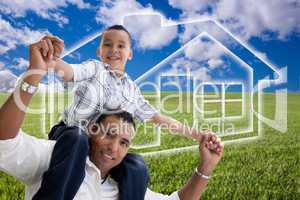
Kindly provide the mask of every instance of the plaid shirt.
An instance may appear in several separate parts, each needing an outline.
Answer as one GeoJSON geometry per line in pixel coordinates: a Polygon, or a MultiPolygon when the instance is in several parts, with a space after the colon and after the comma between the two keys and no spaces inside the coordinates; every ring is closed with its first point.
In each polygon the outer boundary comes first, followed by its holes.
{"type": "Polygon", "coordinates": [[[151,118],[158,111],[148,103],[141,94],[138,87],[129,77],[125,72],[119,79],[112,70],[110,70],[108,65],[96,60],[89,60],[80,64],[72,64],[73,72],[74,74],[73,81],[79,83],[74,94],[74,99],[71,105],[63,112],[62,119],[68,126],[78,125],[83,125],[91,119],[92,119],[94,115],[98,115],[106,110],[114,110],[118,109],[126,111],[130,113],[141,121],[151,118]]]}

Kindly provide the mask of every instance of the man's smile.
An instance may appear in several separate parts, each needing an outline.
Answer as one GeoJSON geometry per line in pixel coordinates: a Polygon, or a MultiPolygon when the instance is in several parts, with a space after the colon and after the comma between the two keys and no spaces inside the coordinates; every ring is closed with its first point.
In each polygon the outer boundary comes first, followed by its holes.
{"type": "Polygon", "coordinates": [[[102,151],[102,155],[105,156],[103,157],[109,160],[116,160],[116,158],[115,157],[103,152],[102,151]]]}

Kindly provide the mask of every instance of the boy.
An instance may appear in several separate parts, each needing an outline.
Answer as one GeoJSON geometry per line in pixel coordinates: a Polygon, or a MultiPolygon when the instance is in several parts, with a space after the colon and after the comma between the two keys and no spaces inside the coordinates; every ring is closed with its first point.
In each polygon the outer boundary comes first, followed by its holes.
{"type": "MultiPolygon", "coordinates": [[[[41,42],[43,47],[41,53],[49,62],[49,66],[54,68],[57,73],[61,74],[65,81],[81,82],[80,83],[74,94],[74,103],[62,114],[62,122],[53,127],[49,135],[49,139],[56,139],[57,141],[52,155],[51,162],[48,172],[44,174],[43,180],[41,188],[33,199],[45,199],[49,194],[49,192],[56,192],[58,196],[51,198],[60,199],[72,199],[76,193],[85,175],[84,170],[88,149],[88,141],[86,136],[83,131],[94,115],[98,115],[102,113],[106,110],[124,110],[130,113],[141,121],[148,119],[157,125],[163,125],[168,128],[171,132],[180,133],[201,141],[201,135],[195,130],[185,126],[179,122],[171,118],[158,113],[142,96],[137,86],[125,73],[125,67],[127,60],[132,60],[131,37],[128,31],[122,25],[116,25],[108,28],[103,32],[99,48],[97,50],[97,55],[102,62],[91,60],[78,65],[71,65],[57,58],[62,50],[64,44],[60,40],[54,37],[47,36],[41,42]]],[[[147,184],[147,178],[142,178],[134,183],[141,183],[140,185],[147,184]]],[[[147,170],[145,166],[140,164],[137,170],[143,173],[147,170]]],[[[112,155],[107,155],[108,158],[113,159],[112,155]]],[[[123,170],[128,171],[126,164],[123,170]]],[[[130,161],[125,159],[125,163],[130,161]]],[[[132,161],[138,163],[140,161],[132,161]]],[[[121,173],[121,176],[126,176],[121,173]]],[[[136,184],[135,187],[140,187],[136,184]]]]}

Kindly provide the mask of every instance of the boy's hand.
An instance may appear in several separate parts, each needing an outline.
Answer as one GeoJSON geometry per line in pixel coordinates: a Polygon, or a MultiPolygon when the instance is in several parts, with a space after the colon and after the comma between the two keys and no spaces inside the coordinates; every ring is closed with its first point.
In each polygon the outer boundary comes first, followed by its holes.
{"type": "Polygon", "coordinates": [[[54,57],[59,57],[61,53],[63,50],[64,44],[63,46],[63,41],[56,37],[52,36],[45,36],[44,38],[37,42],[30,45],[29,46],[29,67],[27,71],[27,74],[31,74],[31,78],[35,81],[29,81],[36,84],[43,78],[43,77],[47,72],[49,68],[54,68],[56,63],[56,60],[54,60],[54,57]]]}
{"type": "Polygon", "coordinates": [[[53,36],[45,36],[41,41],[42,45],[42,49],[41,50],[44,57],[45,58],[49,61],[54,60],[58,60],[56,59],[60,58],[62,51],[63,53],[64,47],[64,41],[57,37],[53,36]]]}
{"type": "Polygon", "coordinates": [[[29,46],[30,56],[30,68],[33,69],[40,69],[46,71],[50,68],[54,68],[55,67],[56,61],[60,56],[64,48],[64,42],[57,37],[51,36],[46,36],[36,43],[32,44],[29,46]]]}

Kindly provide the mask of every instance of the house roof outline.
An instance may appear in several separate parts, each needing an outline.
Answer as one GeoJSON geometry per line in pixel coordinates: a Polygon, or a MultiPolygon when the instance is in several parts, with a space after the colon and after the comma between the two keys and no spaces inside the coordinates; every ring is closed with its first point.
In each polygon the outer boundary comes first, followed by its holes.
{"type": "MultiPolygon", "coordinates": [[[[232,38],[239,44],[244,48],[251,53],[259,60],[265,65],[265,67],[270,69],[276,74],[277,78],[274,79],[281,79],[281,74],[279,69],[273,64],[269,61],[263,58],[253,49],[247,44],[238,38],[219,22],[216,20],[212,18],[207,17],[203,18],[198,18],[190,19],[186,21],[172,22],[163,22],[163,18],[161,14],[159,13],[150,13],[136,12],[138,13],[133,13],[123,16],[125,17],[129,17],[138,15],[145,16],[153,15],[154,16],[159,16],[161,21],[161,27],[166,27],[182,25],[194,23],[205,22],[212,22],[215,26],[219,28],[227,34],[232,38]]],[[[138,77],[134,82],[139,83],[144,76],[160,67],[165,61],[166,60],[171,57],[180,50],[196,38],[197,38],[202,35],[208,36],[210,40],[211,39],[224,47],[233,54],[235,58],[239,58],[239,60],[242,60],[220,42],[206,31],[202,31],[204,32],[201,32],[186,43],[174,52],[168,56],[160,62],[144,73],[138,77]]],[[[255,68],[248,64],[243,60],[243,63],[245,63],[253,69],[255,68]]],[[[270,76],[265,76],[268,77],[270,76]]]]}
{"type": "MultiPolygon", "coordinates": [[[[202,32],[191,40],[182,46],[167,57],[162,61],[154,66],[149,70],[140,76],[135,80],[135,83],[138,84],[146,78],[157,70],[159,70],[159,68],[175,56],[176,56],[176,54],[183,50],[192,43],[196,40],[202,37],[207,37],[211,40],[216,43],[223,48],[226,53],[227,53],[239,62],[243,64],[247,69],[247,71],[251,74],[253,74],[253,68],[247,63],[239,57],[237,56],[221,43],[212,36],[210,35],[206,32],[202,32]]],[[[251,79],[253,79],[253,76],[251,76],[251,79]]]]}
{"type": "MultiPolygon", "coordinates": [[[[237,37],[230,31],[219,22],[216,19],[208,17],[196,18],[191,18],[185,21],[171,21],[165,22],[164,23],[162,14],[157,12],[148,12],[142,11],[144,12],[134,12],[123,15],[121,19],[120,24],[124,24],[125,19],[127,18],[139,16],[139,17],[148,16],[159,17],[160,19],[160,26],[162,27],[166,27],[182,25],[196,23],[210,22],[218,28],[220,28],[223,32],[227,34],[245,49],[251,53],[259,60],[268,68],[272,70],[276,75],[278,77],[273,79],[279,79],[281,78],[281,74],[279,68],[278,68],[273,64],[269,61],[262,57],[253,49],[246,43],[237,37]]],[[[62,54],[62,58],[70,54],[98,37],[102,34],[103,30],[99,30],[89,35],[85,38],[64,51],[62,54]]],[[[154,66],[150,69],[138,77],[135,81],[135,82],[139,82],[140,79],[146,74],[150,71],[153,71],[158,66],[160,66],[160,63],[171,56],[173,53],[167,57],[162,61],[154,66]]],[[[205,33],[209,35],[209,32],[205,31],[204,31],[200,33],[196,36],[197,38],[200,34],[205,33]]],[[[195,38],[195,37],[188,42],[185,45],[195,38]]],[[[249,65],[252,68],[251,66],[249,65]]]]}

